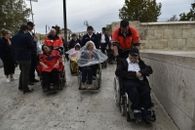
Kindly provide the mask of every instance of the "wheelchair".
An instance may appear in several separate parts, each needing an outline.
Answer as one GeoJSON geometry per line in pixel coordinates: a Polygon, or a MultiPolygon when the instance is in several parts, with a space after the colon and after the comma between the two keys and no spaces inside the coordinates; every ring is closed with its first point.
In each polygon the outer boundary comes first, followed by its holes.
{"type": "Polygon", "coordinates": [[[39,74],[42,88],[43,90],[43,92],[48,93],[55,93],[60,90],[64,90],[63,89],[66,85],[66,78],[65,71],[65,67],[64,63],[63,58],[59,58],[60,62],[59,64],[60,68],[59,69],[55,69],[50,72],[44,71],[43,72],[39,63],[37,66],[37,70],[39,74]],[[46,81],[43,80],[49,78],[51,78],[51,79],[50,79],[46,81]],[[43,77],[46,76],[45,78],[43,77]],[[54,79],[52,79],[53,78],[54,76],[54,79]]]}
{"type": "Polygon", "coordinates": [[[71,74],[71,75],[76,76],[78,76],[79,70],[79,68],[77,62],[70,59],[70,63],[69,66],[71,74]]]}
{"type": "Polygon", "coordinates": [[[81,89],[84,87],[81,87],[85,84],[82,83],[82,73],[79,69],[78,74],[78,80],[79,90],[99,90],[101,87],[102,78],[101,80],[102,76],[102,65],[100,64],[98,64],[98,67],[96,73],[96,79],[92,81],[93,88],[88,89],[90,88],[81,89]]]}
{"type": "Polygon", "coordinates": [[[141,121],[140,119],[136,119],[134,116],[134,114],[131,108],[132,103],[129,99],[128,94],[121,89],[122,84],[123,86],[121,79],[117,78],[119,77],[114,77],[114,94],[115,92],[114,96],[115,102],[120,111],[122,116],[125,116],[127,121],[130,122],[134,121],[134,122],[138,123],[143,121],[148,124],[149,124],[155,121],[156,120],[155,111],[153,110],[152,109],[150,113],[148,113],[148,111],[144,110],[144,108],[141,109],[142,117],[141,121]],[[149,121],[148,119],[149,118],[145,117],[149,115],[151,117],[149,121]]]}

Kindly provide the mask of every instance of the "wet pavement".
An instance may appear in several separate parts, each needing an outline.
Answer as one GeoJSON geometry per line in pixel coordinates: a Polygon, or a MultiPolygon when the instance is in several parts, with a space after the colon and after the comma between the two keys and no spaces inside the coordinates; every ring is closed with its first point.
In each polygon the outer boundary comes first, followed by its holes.
{"type": "MultiPolygon", "coordinates": [[[[156,122],[151,125],[141,124],[137,124],[133,122],[127,122],[125,117],[122,117],[118,109],[115,104],[114,97],[113,81],[115,66],[110,64],[107,69],[103,69],[102,84],[100,91],[78,91],[78,81],[76,76],[70,76],[69,68],[67,64],[66,70],[67,80],[67,87],[63,90],[58,93],[54,95],[47,95],[43,93],[39,82],[33,86],[35,92],[28,94],[24,94],[17,89],[18,85],[18,79],[10,83],[6,83],[3,74],[3,69],[0,69],[0,130],[177,130],[177,128],[158,102],[153,96],[157,118],[156,122]]],[[[15,77],[18,78],[19,71],[17,69],[15,77]]]]}

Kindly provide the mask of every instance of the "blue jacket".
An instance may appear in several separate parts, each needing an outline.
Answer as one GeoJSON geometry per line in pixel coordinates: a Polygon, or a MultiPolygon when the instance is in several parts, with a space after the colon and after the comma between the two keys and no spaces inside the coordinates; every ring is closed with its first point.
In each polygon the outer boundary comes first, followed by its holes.
{"type": "Polygon", "coordinates": [[[22,32],[18,32],[12,39],[12,43],[14,47],[15,53],[15,57],[16,61],[30,61],[31,59],[32,52],[33,46],[33,39],[29,34],[22,32]]]}

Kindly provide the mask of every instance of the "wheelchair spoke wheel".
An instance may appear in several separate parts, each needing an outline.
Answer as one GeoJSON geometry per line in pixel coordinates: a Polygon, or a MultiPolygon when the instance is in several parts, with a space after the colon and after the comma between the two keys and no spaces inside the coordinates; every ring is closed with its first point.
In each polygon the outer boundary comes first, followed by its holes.
{"type": "Polygon", "coordinates": [[[120,108],[122,116],[126,116],[127,114],[127,100],[122,96],[121,95],[120,108]]]}
{"type": "Polygon", "coordinates": [[[114,89],[115,95],[114,96],[116,105],[119,107],[120,107],[120,91],[118,90],[117,83],[116,79],[114,77],[114,89]]]}

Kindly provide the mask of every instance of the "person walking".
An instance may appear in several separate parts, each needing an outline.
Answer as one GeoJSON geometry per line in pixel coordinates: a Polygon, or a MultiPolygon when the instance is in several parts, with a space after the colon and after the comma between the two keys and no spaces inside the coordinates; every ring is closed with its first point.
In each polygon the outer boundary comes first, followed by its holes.
{"type": "Polygon", "coordinates": [[[3,29],[2,32],[2,38],[0,40],[0,57],[2,60],[4,69],[4,73],[6,77],[6,82],[9,82],[14,80],[14,79],[13,75],[15,71],[15,67],[16,63],[14,58],[12,42],[11,41],[11,32],[9,30],[3,29]]]}
{"type": "Polygon", "coordinates": [[[19,88],[18,88],[21,92],[22,90],[24,94],[27,93],[29,93],[33,91],[33,89],[31,89],[28,87],[29,79],[29,75],[31,63],[31,58],[33,46],[32,39],[27,33],[28,30],[27,25],[21,25],[19,32],[12,38],[13,45],[15,50],[15,55],[16,61],[19,65],[20,71],[21,71],[20,73],[19,84],[19,88]]]}
{"type": "Polygon", "coordinates": [[[108,34],[106,33],[106,29],[104,26],[102,29],[102,34],[101,32],[98,36],[99,44],[101,48],[102,53],[106,54],[106,50],[109,45],[110,42],[108,34]]]}
{"type": "Polygon", "coordinates": [[[32,31],[33,31],[34,27],[35,26],[33,22],[27,22],[27,26],[28,30],[27,35],[29,35],[30,39],[31,38],[33,45],[31,56],[31,63],[29,75],[29,85],[33,85],[34,83],[40,81],[35,78],[35,72],[37,64],[37,58],[38,60],[37,55],[37,39],[35,35],[32,31]]]}
{"type": "Polygon", "coordinates": [[[98,37],[94,32],[94,30],[92,26],[88,26],[87,28],[87,32],[83,37],[81,43],[81,47],[85,46],[85,44],[89,41],[93,41],[97,49],[99,49],[98,37]]]}
{"type": "Polygon", "coordinates": [[[69,50],[75,47],[75,45],[79,43],[80,45],[81,43],[82,42],[78,39],[76,34],[74,33],[70,36],[73,38],[69,41],[68,46],[68,48],[69,50]]]}

